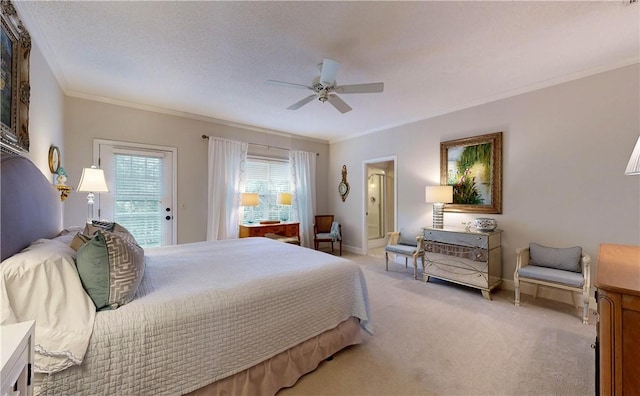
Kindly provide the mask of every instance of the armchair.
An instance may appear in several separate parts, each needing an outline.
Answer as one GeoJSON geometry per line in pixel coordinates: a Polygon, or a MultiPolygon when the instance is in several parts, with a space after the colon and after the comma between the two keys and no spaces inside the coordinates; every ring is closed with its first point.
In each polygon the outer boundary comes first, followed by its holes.
{"type": "Polygon", "coordinates": [[[529,247],[516,249],[517,257],[516,268],[514,274],[515,298],[515,305],[520,306],[520,283],[523,282],[535,284],[534,299],[537,295],[539,285],[572,291],[572,300],[575,300],[575,292],[582,293],[583,313],[582,319],[583,323],[588,324],[589,289],[590,285],[590,267],[591,259],[589,255],[582,252],[582,248],[578,246],[569,248],[551,248],[539,245],[531,242],[529,247]]]}
{"type": "Polygon", "coordinates": [[[331,243],[331,251],[334,252],[334,242],[339,242],[339,255],[342,256],[342,246],[341,225],[337,222],[334,221],[334,215],[316,215],[314,225],[314,249],[318,251],[320,242],[327,242],[331,243]]]}
{"type": "Polygon", "coordinates": [[[389,253],[406,257],[405,258],[405,268],[408,264],[408,258],[412,256],[414,267],[414,279],[417,279],[418,267],[417,260],[419,256],[422,261],[422,267],[424,271],[424,238],[421,232],[413,232],[402,229],[400,232],[388,232],[387,235],[388,240],[385,249],[386,272],[388,269],[389,253]]]}

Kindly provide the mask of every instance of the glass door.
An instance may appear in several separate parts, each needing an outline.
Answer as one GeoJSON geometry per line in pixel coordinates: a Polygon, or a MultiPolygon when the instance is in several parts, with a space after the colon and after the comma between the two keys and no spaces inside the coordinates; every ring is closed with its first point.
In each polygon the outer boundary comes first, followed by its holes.
{"type": "Polygon", "coordinates": [[[368,175],[367,224],[368,240],[375,239],[384,238],[384,213],[385,181],[385,175],[381,173],[374,173],[368,175]]]}
{"type": "Polygon", "coordinates": [[[173,212],[173,152],[163,150],[118,146],[110,144],[100,144],[99,148],[101,168],[105,170],[109,193],[101,194],[99,208],[99,217],[116,222],[127,228],[142,247],[150,247],[174,244],[174,228],[175,216],[173,212]]]}

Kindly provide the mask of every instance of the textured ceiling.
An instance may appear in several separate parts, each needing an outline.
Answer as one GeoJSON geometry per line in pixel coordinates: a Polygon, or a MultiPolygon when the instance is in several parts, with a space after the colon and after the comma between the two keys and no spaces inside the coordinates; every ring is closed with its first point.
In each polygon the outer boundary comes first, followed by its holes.
{"type": "Polygon", "coordinates": [[[57,2],[33,1],[16,3],[19,14],[31,32],[66,94],[183,112],[250,126],[331,141],[340,140],[422,119],[640,61],[640,5],[618,0],[597,2],[241,2],[57,2]],[[340,95],[354,110],[342,115],[328,103],[313,101],[295,112],[285,109],[311,92],[264,84],[265,80],[272,79],[308,85],[319,73],[317,66],[326,56],[341,63],[337,78],[339,85],[384,81],[384,93],[340,95]]]}

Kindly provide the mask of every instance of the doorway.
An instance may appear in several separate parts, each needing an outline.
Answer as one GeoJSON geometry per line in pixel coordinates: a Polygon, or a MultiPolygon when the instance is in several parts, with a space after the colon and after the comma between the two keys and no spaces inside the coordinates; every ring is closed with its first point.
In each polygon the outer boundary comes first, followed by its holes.
{"type": "Polygon", "coordinates": [[[397,197],[396,190],[397,186],[396,181],[396,160],[395,156],[364,161],[364,174],[367,176],[365,180],[365,196],[363,219],[363,250],[364,254],[375,252],[386,245],[386,236],[388,232],[395,230],[395,226],[397,213],[396,204],[397,197]]]}
{"type": "Polygon", "coordinates": [[[105,172],[110,193],[101,194],[98,206],[99,217],[117,222],[126,228],[143,248],[174,244],[176,239],[176,217],[174,212],[176,152],[175,148],[100,140],[95,139],[94,148],[98,155],[98,163],[105,172]]]}
{"type": "Polygon", "coordinates": [[[385,170],[369,167],[368,182],[367,222],[367,233],[369,241],[384,238],[386,228],[385,209],[386,201],[385,197],[386,191],[386,177],[385,170]]]}

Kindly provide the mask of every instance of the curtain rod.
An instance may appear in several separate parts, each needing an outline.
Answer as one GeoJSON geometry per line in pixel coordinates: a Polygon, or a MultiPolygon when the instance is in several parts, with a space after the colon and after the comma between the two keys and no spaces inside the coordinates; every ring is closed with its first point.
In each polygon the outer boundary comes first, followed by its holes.
{"type": "MultiPolygon", "coordinates": [[[[257,143],[250,143],[250,142],[247,144],[257,146],[264,147],[268,149],[272,149],[270,148],[288,151],[292,150],[288,148],[279,147],[270,145],[259,144],[257,143]]],[[[210,136],[204,134],[200,136],[203,138],[201,139],[205,139],[205,140],[210,138],[210,136]]],[[[315,152],[316,156],[319,156],[320,154],[315,152]]]]}

